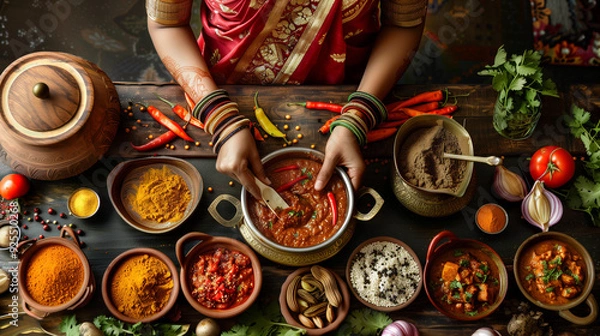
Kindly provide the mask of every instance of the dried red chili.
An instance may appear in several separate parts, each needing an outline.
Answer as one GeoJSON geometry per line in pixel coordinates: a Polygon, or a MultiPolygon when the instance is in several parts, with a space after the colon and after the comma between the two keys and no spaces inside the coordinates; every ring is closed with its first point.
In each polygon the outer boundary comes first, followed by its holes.
{"type": "Polygon", "coordinates": [[[204,129],[203,123],[198,119],[192,116],[192,114],[184,107],[178,104],[176,104],[162,97],[157,95],[157,98],[169,105],[174,113],[183,120],[200,129],[204,129]]]}
{"type": "Polygon", "coordinates": [[[341,115],[335,115],[335,116],[329,119],[319,128],[319,132],[323,134],[328,134],[330,130],[330,127],[331,123],[341,117],[341,115]]]}
{"type": "Polygon", "coordinates": [[[332,103],[327,102],[311,101],[308,101],[304,102],[288,103],[288,107],[290,105],[300,106],[304,107],[308,109],[320,110],[324,110],[336,113],[341,113],[343,106],[343,105],[332,103]]]}
{"type": "Polygon", "coordinates": [[[193,140],[185,131],[182,127],[174,121],[170,119],[163,113],[157,108],[151,105],[147,107],[148,113],[157,121],[162,125],[172,131],[178,136],[187,141],[193,142],[193,140]]]}
{"type": "Polygon", "coordinates": [[[178,137],[174,132],[169,130],[161,135],[142,145],[137,145],[131,144],[132,148],[138,151],[146,151],[154,149],[165,145],[173,140],[178,137]]]}

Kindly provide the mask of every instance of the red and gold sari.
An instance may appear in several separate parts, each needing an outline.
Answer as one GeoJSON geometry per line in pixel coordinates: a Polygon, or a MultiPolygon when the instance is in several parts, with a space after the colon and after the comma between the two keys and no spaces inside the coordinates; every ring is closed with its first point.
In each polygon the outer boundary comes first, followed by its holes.
{"type": "Polygon", "coordinates": [[[201,50],[217,83],[224,84],[299,84],[303,83],[336,84],[347,82],[356,83],[361,76],[371,47],[381,26],[379,15],[379,1],[363,0],[204,0],[201,9],[202,33],[198,41],[201,50]]]}

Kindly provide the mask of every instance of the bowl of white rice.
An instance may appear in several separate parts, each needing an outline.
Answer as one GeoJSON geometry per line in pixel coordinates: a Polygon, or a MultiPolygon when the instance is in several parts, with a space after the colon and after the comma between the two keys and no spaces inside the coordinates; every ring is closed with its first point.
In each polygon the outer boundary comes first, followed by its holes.
{"type": "Polygon", "coordinates": [[[346,267],[346,279],[353,295],[363,304],[372,309],[384,312],[396,311],[406,307],[416,299],[422,288],[422,267],[418,257],[412,249],[403,242],[393,237],[382,236],[369,239],[360,244],[351,254],[346,267]]]}

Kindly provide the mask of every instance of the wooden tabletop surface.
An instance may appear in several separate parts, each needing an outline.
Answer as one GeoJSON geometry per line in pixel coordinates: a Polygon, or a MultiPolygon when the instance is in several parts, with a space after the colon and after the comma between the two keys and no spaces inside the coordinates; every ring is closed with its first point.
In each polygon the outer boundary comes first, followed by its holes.
{"type": "MultiPolygon", "coordinates": [[[[84,251],[90,262],[98,287],[91,302],[83,308],[70,312],[52,315],[41,322],[44,326],[54,331],[62,316],[75,313],[79,321],[89,320],[100,314],[108,314],[99,289],[103,273],[109,263],[119,254],[134,247],[149,247],[161,250],[175,261],[175,241],[189,231],[197,231],[244,240],[237,228],[227,228],[218,224],[207,211],[209,204],[219,195],[225,193],[240,197],[241,186],[215,170],[215,157],[208,143],[210,139],[202,130],[191,127],[187,131],[200,145],[186,149],[180,139],[174,141],[174,149],[163,148],[147,153],[136,152],[130,145],[146,142],[149,134],[156,135],[166,131],[138,108],[137,103],[157,106],[170,117],[176,119],[167,105],[157,99],[158,95],[180,104],[186,104],[180,88],[172,84],[116,83],[123,110],[134,103],[131,113],[123,112],[118,134],[106,156],[81,175],[59,181],[33,181],[30,193],[22,199],[21,208],[32,213],[34,208],[46,209],[52,206],[58,213],[66,211],[66,198],[76,187],[87,186],[99,191],[102,201],[100,212],[90,219],[60,218],[56,215],[42,215],[46,219],[64,224],[71,223],[83,231],[84,251]],[[106,188],[106,176],[117,164],[130,159],[154,154],[181,157],[193,164],[203,177],[205,188],[198,208],[183,225],[168,233],[153,235],[134,230],[122,220],[112,206],[106,188]]],[[[443,218],[429,218],[412,213],[400,203],[394,194],[390,177],[395,173],[392,157],[393,138],[367,145],[363,152],[368,165],[363,184],[377,190],[385,200],[383,207],[372,221],[357,224],[353,237],[340,252],[319,264],[334,269],[342,277],[349,253],[364,240],[378,236],[391,236],[402,240],[414,250],[424,266],[428,246],[434,236],[442,230],[449,230],[459,237],[479,240],[493,247],[504,261],[509,272],[509,290],[503,305],[489,317],[473,322],[459,322],[439,313],[429,301],[424,290],[412,304],[403,310],[388,314],[394,319],[402,319],[415,323],[421,335],[471,335],[478,327],[491,326],[507,336],[506,326],[519,303],[526,301],[517,288],[512,271],[513,256],[519,245],[528,237],[540,231],[521,218],[520,206],[498,200],[490,192],[494,168],[481,164],[474,165],[477,184],[474,197],[461,211],[443,218]],[[474,214],[479,205],[494,202],[504,205],[510,217],[509,226],[503,233],[493,236],[483,234],[474,224],[474,214]]],[[[567,148],[575,156],[586,155],[580,141],[572,138],[561,122],[574,102],[596,113],[600,108],[600,87],[573,86],[562,92],[560,98],[544,98],[542,118],[532,137],[522,141],[509,141],[494,132],[491,120],[496,94],[489,85],[407,86],[396,87],[388,101],[406,98],[423,91],[447,88],[455,96],[459,109],[453,117],[465,127],[472,137],[476,155],[484,156],[495,155],[505,157],[505,166],[519,170],[527,177],[527,158],[539,147],[552,144],[567,148]]],[[[332,112],[308,110],[287,103],[314,100],[343,103],[354,86],[288,86],[282,87],[244,86],[226,86],[227,90],[234,101],[239,103],[241,111],[253,119],[253,96],[257,90],[259,103],[273,122],[280,127],[289,126],[288,139],[303,137],[293,146],[310,147],[323,151],[327,137],[317,132],[319,125],[332,116],[332,112]]],[[[588,215],[565,208],[563,219],[552,230],[566,233],[578,239],[593,257],[596,271],[596,278],[593,294],[600,299],[600,228],[594,227],[588,215]]],[[[296,268],[283,266],[261,257],[265,282],[260,297],[265,300],[275,300],[284,278],[296,268]]],[[[536,310],[540,310],[555,331],[569,330],[579,335],[600,335],[599,322],[586,326],[576,326],[559,317],[556,312],[543,310],[531,305],[536,310]]],[[[29,227],[22,232],[32,238],[42,234],[46,237],[57,236],[59,232],[54,226],[45,232],[38,223],[28,221],[24,215],[21,223],[29,227]]],[[[203,316],[193,310],[181,294],[177,305],[183,313],[180,322],[196,324],[203,316]]],[[[263,156],[283,146],[280,139],[268,138],[257,144],[263,156]]],[[[5,269],[15,266],[15,260],[5,251],[0,251],[0,266],[5,269]]],[[[1,313],[12,301],[6,293],[0,296],[1,313]]],[[[1,176],[9,172],[9,167],[0,165],[1,176]]],[[[360,303],[353,298],[352,309],[361,308],[360,303]]],[[[23,326],[29,322],[29,317],[19,316],[23,326]]],[[[233,319],[221,322],[225,325],[236,323],[233,319]]],[[[0,329],[1,334],[15,329],[0,329]]]]}

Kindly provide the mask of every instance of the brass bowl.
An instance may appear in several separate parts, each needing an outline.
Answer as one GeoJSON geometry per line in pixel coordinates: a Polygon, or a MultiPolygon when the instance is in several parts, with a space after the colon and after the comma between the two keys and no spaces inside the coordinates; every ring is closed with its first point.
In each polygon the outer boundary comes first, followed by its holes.
{"type": "Polygon", "coordinates": [[[107,184],[110,199],[114,207],[123,220],[132,227],[140,231],[154,234],[158,234],[170,231],[178,227],[189,218],[199,203],[203,192],[203,180],[197,169],[190,163],[182,159],[164,156],[158,156],[131,160],[119,163],[109,174],[107,178],[107,184]],[[143,218],[136,212],[126,200],[129,195],[135,192],[135,188],[138,183],[141,176],[150,168],[160,169],[164,166],[168,167],[172,172],[181,176],[186,183],[190,191],[192,198],[188,205],[182,218],[176,221],[171,221],[160,223],[143,218]]]}
{"type": "Polygon", "coordinates": [[[514,274],[516,282],[521,292],[529,301],[542,308],[548,310],[557,311],[560,316],[572,323],[582,325],[590,324],[596,320],[598,313],[598,305],[592,292],[594,285],[595,276],[594,261],[584,246],[572,237],[566,234],[558,232],[541,232],[529,237],[520,245],[515,254],[513,265],[514,274]],[[565,304],[554,305],[543,303],[533,297],[526,289],[522,283],[527,275],[522,273],[519,266],[527,250],[535,244],[548,240],[556,240],[565,244],[575,251],[582,257],[586,270],[585,278],[582,292],[576,297],[565,304]],[[569,310],[583,303],[585,303],[589,309],[587,316],[576,316],[569,310]]]}
{"type": "Polygon", "coordinates": [[[180,289],[180,285],[177,268],[171,259],[163,253],[153,248],[134,248],[124,252],[119,255],[109,264],[104,273],[102,280],[102,296],[105,304],[112,315],[121,320],[129,323],[146,322],[153,322],[163,317],[174,307],[178,297],[180,289]],[[161,261],[169,270],[173,284],[169,297],[164,307],[159,311],[152,315],[140,319],[125,314],[118,309],[112,299],[111,288],[114,276],[120,265],[129,259],[141,255],[146,255],[151,256],[161,261]]]}

